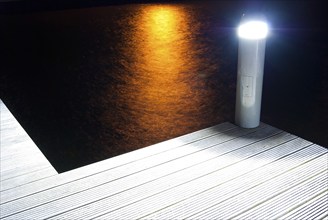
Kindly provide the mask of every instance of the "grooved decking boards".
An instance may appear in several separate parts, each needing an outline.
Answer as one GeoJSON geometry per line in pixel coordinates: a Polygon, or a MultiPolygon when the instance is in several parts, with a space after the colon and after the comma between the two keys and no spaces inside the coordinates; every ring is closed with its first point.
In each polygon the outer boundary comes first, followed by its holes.
{"type": "Polygon", "coordinates": [[[1,194],[5,194],[10,191],[13,191],[22,186],[50,176],[57,175],[56,171],[27,134],[14,117],[2,101],[0,99],[0,185],[1,194]]]}
{"type": "MultiPolygon", "coordinates": [[[[64,173],[51,176],[1,192],[1,219],[328,219],[328,151],[324,148],[298,137],[263,123],[256,129],[242,129],[230,123],[222,124],[176,138],[64,173]]],[[[11,172],[10,162],[6,163],[8,176],[11,172]]],[[[23,158],[24,153],[20,153],[17,146],[17,158],[23,158]]],[[[24,163],[28,170],[34,163],[24,163]]],[[[46,172],[46,167],[36,172],[46,172]]],[[[10,158],[11,153],[7,152],[6,158],[10,158]]]]}

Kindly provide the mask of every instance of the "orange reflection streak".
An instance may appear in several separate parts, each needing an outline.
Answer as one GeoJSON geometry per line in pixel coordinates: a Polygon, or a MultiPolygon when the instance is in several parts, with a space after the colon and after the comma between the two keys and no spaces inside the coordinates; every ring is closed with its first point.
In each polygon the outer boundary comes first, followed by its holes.
{"type": "Polygon", "coordinates": [[[123,43],[119,46],[120,56],[119,63],[121,68],[119,72],[119,83],[109,90],[116,95],[114,100],[118,100],[116,107],[119,111],[118,115],[106,114],[106,120],[123,140],[118,144],[127,151],[135,149],[141,146],[145,146],[199,129],[207,122],[202,118],[206,117],[208,109],[207,102],[211,96],[205,88],[205,78],[200,76],[204,72],[208,73],[213,71],[208,71],[208,65],[203,58],[200,58],[203,53],[201,44],[195,44],[195,36],[198,32],[197,25],[192,19],[192,12],[183,6],[175,5],[143,5],[134,11],[134,15],[121,22],[124,28],[123,43]]]}
{"type": "Polygon", "coordinates": [[[190,95],[190,82],[187,76],[192,67],[192,62],[188,57],[188,53],[191,49],[188,33],[189,33],[188,21],[189,17],[182,7],[171,6],[151,6],[143,8],[140,14],[140,18],[137,22],[137,26],[138,34],[134,35],[136,57],[138,57],[138,61],[135,65],[135,71],[139,74],[137,97],[137,103],[144,106],[144,112],[137,118],[139,125],[143,127],[146,131],[155,130],[164,130],[172,131],[181,117],[186,108],[190,108],[187,97],[190,95]]]}

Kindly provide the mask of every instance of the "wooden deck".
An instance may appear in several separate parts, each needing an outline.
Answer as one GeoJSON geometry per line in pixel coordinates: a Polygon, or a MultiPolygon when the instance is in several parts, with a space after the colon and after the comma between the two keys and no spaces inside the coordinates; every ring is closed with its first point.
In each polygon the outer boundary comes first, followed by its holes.
{"type": "MultiPolygon", "coordinates": [[[[328,219],[328,150],[303,139],[263,123],[257,129],[242,129],[230,123],[223,123],[216,126],[173,139],[64,173],[58,174],[49,171],[49,176],[21,184],[10,186],[1,191],[1,219],[231,219],[328,219]]],[[[36,149],[25,150],[25,144],[15,145],[17,131],[11,132],[5,127],[11,127],[9,116],[2,116],[6,110],[3,104],[1,108],[1,134],[3,129],[7,132],[1,139],[1,182],[21,176],[21,168],[16,171],[15,166],[21,167],[24,171],[38,172],[44,169],[50,169],[46,162],[39,163],[28,162],[25,156],[36,149]],[[16,163],[3,161],[2,160],[9,157],[14,158],[16,163]],[[11,138],[3,140],[7,136],[11,138]]]]}

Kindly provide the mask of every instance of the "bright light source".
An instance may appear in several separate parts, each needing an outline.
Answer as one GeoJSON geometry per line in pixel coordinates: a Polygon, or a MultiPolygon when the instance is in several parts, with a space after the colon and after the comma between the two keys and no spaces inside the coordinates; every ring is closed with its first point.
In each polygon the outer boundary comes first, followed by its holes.
{"type": "Polygon", "coordinates": [[[243,23],[238,27],[238,31],[237,32],[239,37],[242,38],[249,39],[253,40],[266,38],[266,37],[268,34],[269,29],[267,23],[266,23],[262,21],[248,21],[244,23],[243,23]]]}

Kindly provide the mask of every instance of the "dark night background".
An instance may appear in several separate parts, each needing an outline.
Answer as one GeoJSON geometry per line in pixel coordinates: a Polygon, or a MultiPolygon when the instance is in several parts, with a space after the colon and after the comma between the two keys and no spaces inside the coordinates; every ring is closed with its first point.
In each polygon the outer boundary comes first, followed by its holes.
{"type": "MultiPolygon", "coordinates": [[[[225,107],[221,109],[222,116],[213,118],[211,122],[188,127],[186,130],[138,143],[142,147],[225,121],[233,122],[238,41],[235,36],[235,29],[242,13],[259,12],[265,14],[273,30],[267,42],[261,120],[264,122],[326,147],[328,142],[328,47],[327,22],[328,18],[324,1],[167,1],[125,0],[121,1],[107,0],[86,0],[54,1],[50,0],[0,1],[0,97],[46,156],[60,172],[107,158],[106,154],[90,158],[91,151],[79,148],[85,143],[92,145],[94,138],[103,139],[102,135],[109,136],[113,139],[124,139],[124,149],[117,149],[113,156],[133,149],[128,147],[130,141],[103,126],[96,116],[104,113],[102,106],[96,104],[97,100],[89,101],[93,96],[104,89],[108,83],[102,80],[101,69],[95,63],[99,62],[92,54],[90,48],[97,46],[102,53],[108,53],[101,50],[102,43],[106,42],[96,26],[88,25],[86,32],[83,26],[68,26],[61,26],[51,20],[54,16],[65,14],[80,17],[78,9],[97,18],[97,13],[106,16],[106,6],[146,3],[171,3],[213,5],[206,8],[209,15],[204,21],[214,25],[218,19],[221,25],[206,31],[206,37],[213,39],[219,35],[219,40],[226,42],[220,48],[220,53],[226,57],[221,63],[221,75],[209,78],[209,86],[216,86],[226,80],[231,83],[222,90],[218,89],[225,107]],[[63,70],[64,64],[69,68],[82,68],[86,71],[98,73],[97,76],[79,76],[80,82],[63,70]],[[88,64],[74,60],[74,55],[90,51],[88,64]],[[72,151],[63,153],[69,145],[74,146],[72,151]],[[88,79],[96,84],[83,84],[88,79]],[[65,156],[76,162],[64,161],[65,156]],[[95,12],[87,12],[89,8],[96,8],[95,12]],[[53,65],[57,62],[62,62],[61,65],[53,65]],[[59,147],[62,140],[66,143],[59,147]],[[73,103],[80,103],[78,108],[73,103]],[[220,13],[214,11],[221,8],[220,13]],[[50,20],[42,20],[42,16],[50,20]],[[79,94],[87,94],[84,98],[79,94]],[[80,131],[79,136],[74,131],[80,131]],[[66,51],[66,47],[73,50],[66,51]],[[83,130],[88,126],[90,130],[83,130]],[[77,62],[72,64],[70,60],[77,62]]],[[[217,102],[212,109],[219,108],[217,102]]],[[[83,18],[84,23],[88,22],[88,18],[83,18]]],[[[108,143],[99,141],[98,145],[108,143]]],[[[215,58],[217,50],[213,49],[215,58]]],[[[214,110],[208,114],[215,114],[214,110]]],[[[60,22],[65,23],[64,19],[60,22]]]]}

